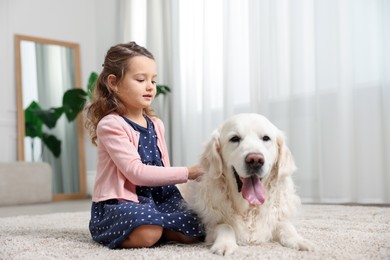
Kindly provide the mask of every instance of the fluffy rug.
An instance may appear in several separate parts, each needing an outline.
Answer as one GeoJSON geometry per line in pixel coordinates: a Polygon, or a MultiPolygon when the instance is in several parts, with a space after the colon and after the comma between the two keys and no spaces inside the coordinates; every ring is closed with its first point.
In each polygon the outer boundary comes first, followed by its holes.
{"type": "Polygon", "coordinates": [[[110,250],[93,242],[90,237],[88,229],[89,212],[64,213],[0,218],[0,259],[182,259],[320,259],[390,259],[390,207],[382,207],[327,205],[304,205],[299,216],[294,221],[299,233],[314,242],[317,246],[317,251],[311,252],[297,251],[283,247],[277,243],[266,243],[255,246],[241,246],[233,255],[226,257],[217,256],[210,253],[207,246],[200,244],[187,246],[175,244],[167,244],[159,247],[148,249],[136,249],[110,250]]]}

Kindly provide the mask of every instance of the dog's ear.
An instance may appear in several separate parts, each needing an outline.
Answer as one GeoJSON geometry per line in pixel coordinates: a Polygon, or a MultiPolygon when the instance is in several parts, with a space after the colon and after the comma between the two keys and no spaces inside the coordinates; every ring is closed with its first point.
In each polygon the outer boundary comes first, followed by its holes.
{"type": "Polygon", "coordinates": [[[274,168],[277,172],[278,177],[283,177],[291,175],[296,169],[296,166],[292,155],[291,152],[287,146],[286,143],[284,133],[280,132],[277,137],[277,141],[278,151],[277,160],[274,166],[274,168]]]}
{"type": "Polygon", "coordinates": [[[212,175],[216,177],[220,177],[222,175],[223,167],[222,160],[220,152],[221,147],[220,146],[220,135],[218,130],[215,130],[212,134],[211,138],[208,143],[207,143],[201,156],[200,163],[201,167],[206,172],[204,173],[212,175]]]}

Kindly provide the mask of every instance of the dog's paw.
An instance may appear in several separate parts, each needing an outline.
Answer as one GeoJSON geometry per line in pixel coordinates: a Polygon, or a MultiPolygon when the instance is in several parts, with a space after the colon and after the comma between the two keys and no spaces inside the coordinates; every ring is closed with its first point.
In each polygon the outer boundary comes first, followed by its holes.
{"type": "Polygon", "coordinates": [[[210,250],[212,253],[223,256],[232,254],[238,247],[238,246],[235,241],[227,240],[222,241],[220,240],[221,241],[216,241],[212,246],[210,250]]]}
{"type": "Polygon", "coordinates": [[[316,248],[315,244],[310,241],[306,239],[302,239],[300,240],[302,241],[298,242],[298,246],[299,250],[306,251],[315,251],[316,249],[316,248]]]}
{"type": "Polygon", "coordinates": [[[302,238],[291,238],[286,241],[285,241],[281,244],[283,245],[290,248],[303,251],[315,251],[316,247],[312,242],[306,239],[302,238]]]}

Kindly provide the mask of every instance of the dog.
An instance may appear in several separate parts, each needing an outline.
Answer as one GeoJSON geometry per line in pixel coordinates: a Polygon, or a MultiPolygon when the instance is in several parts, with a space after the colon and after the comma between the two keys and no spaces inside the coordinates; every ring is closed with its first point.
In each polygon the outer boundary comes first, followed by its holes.
{"type": "Polygon", "coordinates": [[[291,175],[296,169],[292,155],[286,144],[284,134],[265,117],[261,115],[252,113],[245,113],[236,115],[228,119],[218,128],[213,132],[211,138],[200,157],[200,166],[205,172],[198,180],[187,183],[185,198],[190,208],[198,214],[205,228],[206,234],[205,242],[210,246],[213,253],[219,255],[230,255],[241,245],[254,245],[269,241],[277,241],[282,245],[289,248],[300,250],[314,250],[315,246],[309,240],[305,239],[298,234],[290,219],[300,205],[300,200],[296,193],[291,175]]]}

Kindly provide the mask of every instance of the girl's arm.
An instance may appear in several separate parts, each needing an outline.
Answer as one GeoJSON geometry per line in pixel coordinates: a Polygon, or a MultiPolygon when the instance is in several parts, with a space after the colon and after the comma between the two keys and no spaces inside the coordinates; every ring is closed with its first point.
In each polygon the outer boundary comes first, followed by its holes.
{"type": "Polygon", "coordinates": [[[131,182],[136,185],[143,186],[156,186],[169,185],[181,183],[185,183],[188,179],[188,169],[185,167],[166,167],[152,166],[143,164],[137,150],[135,144],[130,141],[129,132],[125,130],[123,123],[118,121],[123,118],[113,116],[109,116],[103,119],[102,119],[97,128],[97,134],[100,146],[99,153],[103,152],[107,153],[101,156],[106,158],[105,162],[112,171],[116,168],[131,182]]]}

